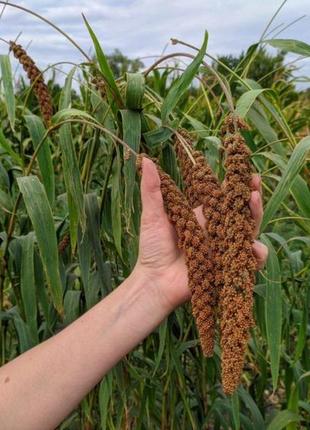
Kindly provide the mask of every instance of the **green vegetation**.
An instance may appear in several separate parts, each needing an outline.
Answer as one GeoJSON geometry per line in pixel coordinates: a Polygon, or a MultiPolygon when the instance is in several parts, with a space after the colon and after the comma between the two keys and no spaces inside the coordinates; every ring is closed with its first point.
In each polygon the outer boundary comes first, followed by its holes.
{"type": "Polygon", "coordinates": [[[280,39],[254,45],[238,58],[228,57],[208,61],[207,34],[198,54],[193,48],[189,67],[159,63],[142,73],[138,73],[139,61],[129,61],[119,53],[106,57],[95,35],[87,23],[96,54],[94,62],[87,57],[84,63],[71,70],[62,89],[52,78],[48,83],[53,102],[54,114],[49,124],[43,122],[33,89],[22,76],[14,90],[10,58],[6,55],[1,56],[0,205],[0,363],[4,363],[61,330],[112,290],[131,272],[137,255],[140,210],[139,179],[136,174],[134,153],[144,152],[159,158],[162,168],[182,186],[172,139],[174,131],[183,126],[194,137],[197,147],[205,152],[214,170],[223,178],[223,166],[219,130],[225,116],[234,108],[250,124],[251,130],[244,133],[252,154],[252,161],[263,180],[265,208],[261,239],[269,248],[269,258],[265,269],[257,274],[255,293],[255,317],[257,325],[251,334],[241,386],[231,398],[223,394],[220,382],[220,352],[218,339],[215,356],[203,359],[189,305],[179,308],[151,335],[109,373],[62,425],[59,429],[196,429],[295,430],[308,428],[310,417],[310,346],[309,342],[310,276],[310,243],[309,137],[310,91],[297,92],[291,66],[285,66],[285,51],[310,57],[310,46],[302,42],[280,39]],[[263,46],[269,43],[282,51],[275,57],[269,56],[263,46]],[[94,79],[104,83],[104,91],[99,91],[94,79]]]}

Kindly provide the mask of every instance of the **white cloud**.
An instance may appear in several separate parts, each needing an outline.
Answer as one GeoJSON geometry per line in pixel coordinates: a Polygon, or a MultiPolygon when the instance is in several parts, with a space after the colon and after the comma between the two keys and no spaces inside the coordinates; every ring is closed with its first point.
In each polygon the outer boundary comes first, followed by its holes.
{"type": "MultiPolygon", "coordinates": [[[[31,0],[18,3],[34,10],[52,21],[66,31],[89,53],[91,42],[81,16],[81,11],[85,14],[101,42],[104,49],[108,52],[117,47],[131,57],[161,54],[162,50],[171,37],[176,37],[198,46],[200,46],[205,28],[209,33],[209,52],[214,55],[231,53],[236,54],[258,40],[265,26],[279,5],[280,0],[227,0],[122,0],[116,2],[112,0],[91,1],[85,0],[64,0],[60,2],[49,0],[31,0]]],[[[81,54],[60,35],[45,24],[31,16],[12,8],[7,7],[0,23],[0,36],[7,39],[14,38],[20,31],[24,31],[19,41],[24,45],[31,41],[31,52],[35,59],[42,65],[59,60],[83,61],[81,54]]],[[[310,12],[309,0],[289,0],[273,24],[273,27],[281,23],[285,25],[302,15],[310,12]]],[[[309,16],[285,31],[281,37],[301,39],[309,43],[310,35],[309,16]]],[[[182,47],[169,47],[168,51],[179,50],[182,47]]],[[[310,65],[308,60],[306,69],[310,73],[310,65]]]]}

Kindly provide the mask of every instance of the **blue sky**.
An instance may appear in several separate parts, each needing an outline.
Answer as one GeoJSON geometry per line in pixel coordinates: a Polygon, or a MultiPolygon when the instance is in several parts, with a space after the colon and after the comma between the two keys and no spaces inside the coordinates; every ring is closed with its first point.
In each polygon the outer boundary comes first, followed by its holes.
{"type": "MultiPolygon", "coordinates": [[[[81,11],[85,14],[100,40],[104,50],[108,53],[117,48],[130,57],[142,57],[161,54],[164,48],[169,53],[183,48],[169,44],[170,38],[175,37],[197,46],[201,44],[205,28],[209,33],[209,43],[208,50],[212,55],[237,54],[258,40],[265,26],[282,1],[274,0],[115,0],[92,0],[39,0],[30,0],[24,1],[14,0],[19,4],[31,9],[51,20],[67,32],[89,53],[91,52],[91,43],[81,17],[81,11]]],[[[30,43],[29,52],[42,69],[49,64],[61,61],[79,62],[84,60],[79,52],[60,35],[44,23],[29,15],[8,6],[5,10],[0,22],[0,37],[13,40],[21,30],[22,32],[19,42],[25,46],[30,43]]],[[[284,38],[295,38],[310,43],[310,0],[288,0],[273,24],[273,28],[280,25],[279,30],[302,15],[308,15],[278,36],[284,38]]],[[[302,68],[297,74],[310,76],[310,59],[297,63],[302,68]]],[[[7,47],[2,43],[0,53],[7,53],[7,47]]],[[[151,60],[143,60],[148,65],[151,60]]],[[[295,57],[290,55],[288,61],[295,57]]]]}

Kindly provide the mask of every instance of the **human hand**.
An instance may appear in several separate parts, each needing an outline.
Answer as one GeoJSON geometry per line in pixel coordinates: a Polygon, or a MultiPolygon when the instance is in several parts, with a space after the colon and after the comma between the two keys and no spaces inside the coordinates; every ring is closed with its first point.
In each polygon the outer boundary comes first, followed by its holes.
{"type": "MultiPolygon", "coordinates": [[[[170,311],[191,298],[191,293],[188,287],[188,281],[187,270],[183,251],[178,248],[176,233],[166,214],[160,187],[160,179],[155,164],[147,158],[143,158],[141,188],[142,209],[140,232],[139,255],[135,270],[142,271],[145,278],[150,284],[154,285],[164,306],[170,311]]],[[[257,237],[263,214],[261,182],[259,175],[254,175],[251,184],[253,190],[249,204],[252,216],[255,221],[254,239],[257,237]]],[[[257,261],[258,268],[262,268],[267,258],[268,250],[266,246],[255,239],[253,246],[253,251],[257,261]]],[[[194,210],[198,221],[203,228],[205,221],[201,206],[194,210]]]]}

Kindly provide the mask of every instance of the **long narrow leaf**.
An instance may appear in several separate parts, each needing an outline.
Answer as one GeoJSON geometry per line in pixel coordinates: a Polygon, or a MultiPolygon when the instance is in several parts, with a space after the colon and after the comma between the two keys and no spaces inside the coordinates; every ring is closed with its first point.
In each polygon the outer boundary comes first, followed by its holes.
{"type": "Polygon", "coordinates": [[[286,168],[283,174],[281,179],[268,202],[267,206],[266,206],[262,223],[261,231],[264,231],[266,227],[279,207],[286,196],[289,192],[289,190],[293,184],[295,179],[302,167],[305,161],[307,154],[310,149],[310,137],[305,137],[307,138],[302,139],[295,148],[289,160],[286,168]]]}
{"type": "MultiPolygon", "coordinates": [[[[53,208],[55,196],[55,184],[53,166],[50,146],[51,144],[50,139],[46,138],[39,151],[37,157],[42,179],[43,184],[45,188],[50,204],[53,208]]],[[[45,134],[46,130],[42,121],[38,116],[32,115],[26,115],[25,118],[27,127],[35,149],[37,148],[45,134]]]]}
{"type": "Polygon", "coordinates": [[[266,89],[258,89],[256,90],[250,90],[244,93],[238,100],[236,104],[236,112],[240,117],[245,118],[249,110],[257,98],[262,92],[266,91],[266,89]]]}
{"type": "Polygon", "coordinates": [[[283,51],[289,52],[308,57],[310,56],[310,45],[302,41],[301,41],[294,39],[267,39],[269,40],[264,40],[264,43],[268,43],[271,46],[275,48],[281,49],[283,51]]]}
{"type": "Polygon", "coordinates": [[[262,235],[261,239],[263,243],[268,246],[269,253],[266,268],[266,294],[265,315],[267,335],[267,339],[270,355],[272,380],[274,391],[276,388],[278,379],[281,348],[282,313],[282,302],[281,279],[281,270],[276,252],[266,235],[262,235]]]}
{"type": "Polygon", "coordinates": [[[112,69],[111,68],[101,47],[96,35],[95,34],[84,15],[82,15],[85,23],[93,42],[95,49],[98,62],[102,73],[109,86],[111,91],[116,99],[120,107],[123,106],[122,98],[117,86],[115,80],[112,69]]]}
{"type": "Polygon", "coordinates": [[[11,67],[10,60],[8,55],[0,55],[0,62],[2,77],[4,93],[4,100],[7,110],[9,121],[12,129],[14,132],[15,122],[15,100],[13,84],[13,77],[11,67]]]}
{"type": "Polygon", "coordinates": [[[52,212],[43,186],[35,175],[26,177],[21,177],[17,179],[18,185],[23,196],[27,211],[32,222],[35,232],[48,284],[55,308],[62,317],[63,313],[63,290],[59,270],[58,253],[56,235],[52,212]]]}
{"type": "MultiPolygon", "coordinates": [[[[131,110],[121,110],[123,130],[123,140],[137,153],[139,153],[139,150],[141,138],[141,118],[139,112],[135,112],[131,110]]],[[[124,158],[124,169],[123,167],[125,182],[125,203],[126,207],[127,227],[130,223],[131,213],[133,209],[133,196],[135,181],[136,173],[135,158],[132,153],[128,153],[124,158]]]]}
{"type": "Polygon", "coordinates": [[[283,410],[278,413],[268,426],[266,430],[280,430],[284,429],[287,425],[293,422],[298,422],[300,421],[300,417],[296,414],[288,410],[283,410]]]}
{"type": "Polygon", "coordinates": [[[180,98],[184,93],[189,86],[198,70],[203,60],[204,56],[206,52],[208,40],[208,34],[206,30],[204,37],[204,41],[196,57],[195,58],[186,69],[182,76],[173,83],[163,103],[162,107],[161,116],[163,124],[167,123],[168,116],[172,111],[180,98]]]}
{"type": "Polygon", "coordinates": [[[126,73],[127,80],[126,93],[126,108],[133,110],[141,110],[142,106],[142,102],[144,94],[145,88],[145,80],[143,74],[139,73],[126,73]]]}
{"type": "Polygon", "coordinates": [[[121,212],[121,194],[120,181],[121,163],[119,155],[119,151],[117,147],[117,155],[113,161],[112,170],[112,179],[111,177],[112,185],[111,201],[112,223],[112,227],[115,246],[120,256],[122,256],[122,250],[121,243],[122,235],[121,212]]]}
{"type": "Polygon", "coordinates": [[[37,311],[36,288],[35,284],[34,267],[34,237],[32,233],[29,234],[20,238],[22,246],[21,273],[21,285],[20,285],[23,304],[25,312],[26,322],[29,328],[30,333],[33,340],[35,344],[38,343],[37,311]]]}
{"type": "MultiPolygon", "coordinates": [[[[78,224],[80,224],[83,232],[85,231],[86,225],[85,207],[81,180],[78,163],[72,138],[71,128],[71,124],[63,124],[59,131],[59,142],[62,153],[62,160],[63,170],[68,200],[70,224],[70,236],[72,252],[74,251],[77,241],[77,236],[78,224]]],[[[73,69],[67,77],[60,99],[59,105],[60,109],[64,109],[69,108],[71,102],[72,80],[75,69],[73,69]]]]}

